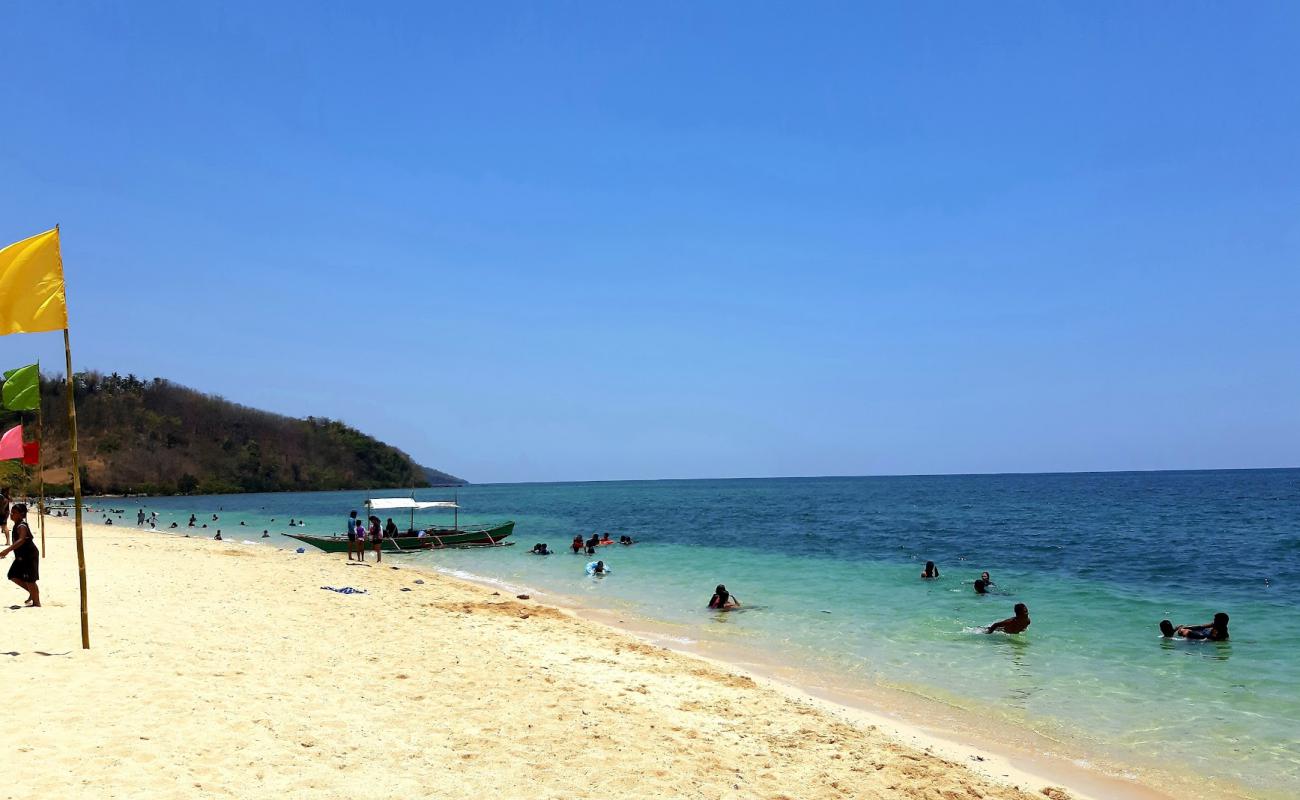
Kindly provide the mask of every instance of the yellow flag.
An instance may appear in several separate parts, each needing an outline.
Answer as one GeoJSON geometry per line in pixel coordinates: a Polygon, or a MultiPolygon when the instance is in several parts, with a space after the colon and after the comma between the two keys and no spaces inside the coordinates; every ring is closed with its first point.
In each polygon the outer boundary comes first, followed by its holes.
{"type": "Polygon", "coordinates": [[[0,335],[61,330],[67,327],[67,316],[64,279],[59,244],[59,233],[57,228],[9,245],[0,251],[0,335]]]}

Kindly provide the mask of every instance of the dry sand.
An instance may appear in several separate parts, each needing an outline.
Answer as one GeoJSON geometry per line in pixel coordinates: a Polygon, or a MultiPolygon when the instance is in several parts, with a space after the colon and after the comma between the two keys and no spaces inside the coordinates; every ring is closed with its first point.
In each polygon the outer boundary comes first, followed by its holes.
{"type": "Polygon", "coordinates": [[[49,556],[41,562],[45,608],[9,610],[24,594],[10,583],[0,590],[0,677],[6,689],[6,744],[0,748],[4,797],[467,798],[985,798],[1002,800],[1082,797],[1012,770],[1000,758],[903,743],[897,734],[703,660],[665,650],[554,608],[403,566],[400,555],[368,567],[349,566],[346,557],[87,525],[92,650],[80,650],[76,572],[70,521],[49,520],[49,556]],[[325,586],[365,588],[365,595],[342,595],[319,588],[325,586]]]}

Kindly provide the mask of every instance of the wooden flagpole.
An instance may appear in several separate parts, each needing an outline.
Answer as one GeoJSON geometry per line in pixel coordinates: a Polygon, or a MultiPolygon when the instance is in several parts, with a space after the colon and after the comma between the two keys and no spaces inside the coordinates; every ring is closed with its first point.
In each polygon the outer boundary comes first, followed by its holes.
{"type": "MultiPolygon", "coordinates": [[[[82,488],[81,484],[75,408],[74,379],[70,349],[69,329],[65,326],[63,333],[65,348],[66,380],[66,390],[75,510],[75,538],[79,577],[81,636],[83,649],[90,649],[89,637],[87,588],[83,532],[82,488]]],[[[57,223],[54,230],[59,231],[57,223]]]]}
{"type": "Polygon", "coordinates": [[[70,443],[75,509],[75,537],[79,576],[82,649],[89,649],[87,589],[83,534],[82,505],[82,488],[80,478],[72,363],[70,349],[69,331],[66,327],[63,332],[65,346],[67,402],[70,436],[70,443]]]}

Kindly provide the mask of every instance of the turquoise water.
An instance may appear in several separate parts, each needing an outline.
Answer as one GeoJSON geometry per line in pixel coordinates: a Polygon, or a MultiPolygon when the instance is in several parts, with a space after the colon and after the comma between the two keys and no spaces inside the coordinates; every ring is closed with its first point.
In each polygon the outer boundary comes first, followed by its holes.
{"type": "MultiPolygon", "coordinates": [[[[1003,713],[1036,730],[1115,753],[1132,763],[1222,778],[1264,793],[1297,794],[1300,781],[1300,470],[1206,472],[632,482],[471,486],[460,489],[461,523],[517,520],[514,548],[448,551],[397,558],[568,597],[578,603],[655,620],[684,640],[731,645],[843,679],[901,687],[1003,713]],[[1232,615],[1230,643],[1174,643],[1157,636],[1158,620],[1203,623],[1220,609],[1232,615]],[[614,574],[602,580],[584,575],[587,558],[566,550],[574,533],[632,534],[639,544],[599,548],[614,574]],[[974,629],[1010,614],[1014,602],[1027,603],[1034,623],[1023,637],[985,636],[974,629]],[[747,606],[743,613],[719,614],[703,610],[715,583],[724,582],[747,606]],[[987,569],[997,585],[989,596],[975,596],[970,582],[987,569]],[[930,583],[917,578],[925,559],[937,561],[943,577],[930,583]],[[536,541],[562,552],[546,558],[527,554],[536,541]]],[[[126,507],[129,525],[140,502],[183,527],[190,511],[226,537],[297,547],[293,539],[259,539],[262,528],[283,534],[290,516],[307,520],[307,532],[332,534],[366,494],[341,492],[148,499],[126,507]]],[[[421,500],[450,497],[447,491],[423,490],[421,500]]]]}

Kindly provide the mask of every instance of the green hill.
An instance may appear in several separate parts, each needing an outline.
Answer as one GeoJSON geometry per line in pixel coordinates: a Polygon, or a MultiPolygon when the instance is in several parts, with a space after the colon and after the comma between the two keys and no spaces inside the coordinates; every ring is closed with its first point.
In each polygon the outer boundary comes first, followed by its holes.
{"type": "MultiPolygon", "coordinates": [[[[417,465],[406,453],[336,420],[319,417],[294,418],[253,409],[158,378],[146,381],[135,377],[89,372],[74,375],[84,493],[135,493],[158,494],[365,489],[464,484],[458,477],[417,465]]],[[[65,386],[62,376],[41,378],[41,390],[45,432],[45,476],[50,494],[70,492],[65,386]]],[[[8,411],[5,420],[11,423],[15,415],[8,411]]]]}

